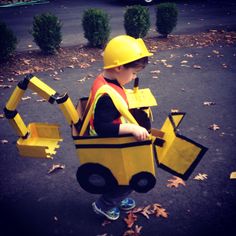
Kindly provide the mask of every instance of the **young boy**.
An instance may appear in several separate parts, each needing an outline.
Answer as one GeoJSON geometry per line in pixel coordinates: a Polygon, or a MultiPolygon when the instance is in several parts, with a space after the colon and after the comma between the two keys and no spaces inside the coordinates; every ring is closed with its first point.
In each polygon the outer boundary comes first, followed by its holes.
{"type": "MultiPolygon", "coordinates": [[[[126,35],[122,35],[114,38],[108,43],[104,51],[103,57],[104,63],[104,71],[94,81],[91,91],[91,102],[93,102],[96,92],[101,86],[105,84],[112,87],[123,99],[128,106],[128,103],[123,86],[136,78],[138,73],[143,69],[144,69],[148,62],[148,56],[153,55],[147,49],[142,39],[136,39],[126,35]]],[[[122,116],[117,109],[108,94],[104,93],[95,102],[93,115],[90,121],[90,135],[109,136],[116,136],[124,134],[132,134],[137,140],[142,141],[148,138],[149,134],[147,130],[141,126],[129,123],[122,116]]],[[[119,218],[120,212],[119,208],[123,210],[132,210],[135,206],[135,201],[131,198],[126,197],[132,192],[129,186],[119,186],[110,192],[103,194],[97,201],[92,204],[93,209],[97,214],[102,215],[111,220],[115,220],[119,218]]]]}

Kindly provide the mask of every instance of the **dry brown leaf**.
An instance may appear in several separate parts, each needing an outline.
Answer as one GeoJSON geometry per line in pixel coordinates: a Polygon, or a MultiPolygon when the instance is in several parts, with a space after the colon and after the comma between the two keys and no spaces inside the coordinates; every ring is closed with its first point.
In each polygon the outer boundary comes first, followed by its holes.
{"type": "Polygon", "coordinates": [[[3,89],[7,88],[11,88],[13,86],[9,85],[0,85],[0,88],[5,88],[3,89]]]}
{"type": "Polygon", "coordinates": [[[153,204],[154,212],[157,217],[169,218],[168,217],[168,212],[167,214],[166,209],[162,208],[161,205],[157,204],[153,204]]]}
{"type": "Polygon", "coordinates": [[[187,64],[189,62],[187,60],[183,60],[182,62],[181,60],[181,64],[187,64]]]}
{"type": "Polygon", "coordinates": [[[0,114],[0,118],[4,118],[5,117],[4,114],[0,114]]]}
{"type": "Polygon", "coordinates": [[[150,71],[151,74],[159,74],[160,72],[160,70],[153,70],[155,71],[150,71]]]}
{"type": "Polygon", "coordinates": [[[124,218],[124,220],[126,223],[128,228],[131,228],[133,225],[136,220],[137,222],[137,217],[132,211],[127,214],[127,218],[124,218]]]}
{"type": "Polygon", "coordinates": [[[29,100],[32,98],[29,96],[25,96],[27,97],[22,97],[21,99],[22,101],[29,100]]]}
{"type": "Polygon", "coordinates": [[[52,79],[55,79],[53,80],[59,81],[62,79],[58,77],[56,77],[52,79]]]}
{"type": "Polygon", "coordinates": [[[90,64],[86,63],[81,63],[80,62],[79,67],[83,69],[91,66],[90,64]]]}
{"type": "Polygon", "coordinates": [[[149,215],[153,213],[150,211],[151,205],[147,205],[149,206],[144,207],[142,211],[140,213],[148,219],[150,219],[149,215]]]}
{"type": "Polygon", "coordinates": [[[193,65],[193,68],[196,69],[201,69],[201,66],[199,65],[193,65]]]}
{"type": "Polygon", "coordinates": [[[197,173],[199,174],[194,177],[195,180],[199,180],[203,181],[207,179],[208,175],[206,174],[197,173]]]}
{"type": "Polygon", "coordinates": [[[43,98],[44,99],[37,99],[36,102],[46,102],[47,100],[43,98]]]}
{"type": "Polygon", "coordinates": [[[53,164],[51,168],[49,169],[48,174],[50,174],[57,170],[61,169],[65,169],[65,165],[63,164],[53,164]]]}
{"type": "Polygon", "coordinates": [[[219,125],[215,124],[213,124],[209,126],[209,129],[216,131],[220,129],[219,125]]]}
{"type": "Polygon", "coordinates": [[[211,51],[215,54],[219,54],[219,51],[215,50],[211,51]]]}
{"type": "Polygon", "coordinates": [[[127,230],[123,235],[124,236],[138,236],[142,235],[140,234],[142,227],[142,226],[135,225],[134,231],[133,229],[131,229],[127,230]]]}
{"type": "Polygon", "coordinates": [[[171,109],[171,113],[175,113],[179,112],[179,109],[171,109]]]}
{"type": "Polygon", "coordinates": [[[203,105],[208,106],[215,105],[217,103],[209,101],[205,101],[204,103],[203,101],[203,105]]]}
{"type": "MultiPolygon", "coordinates": [[[[143,209],[143,207],[137,207],[139,208],[135,208],[131,210],[134,214],[137,213],[141,212],[143,209]]],[[[127,213],[129,213],[128,211],[127,213]]]]}
{"type": "Polygon", "coordinates": [[[174,176],[172,177],[174,178],[167,181],[171,183],[167,184],[167,187],[171,187],[169,188],[175,187],[175,188],[179,187],[179,185],[187,186],[186,185],[184,181],[182,181],[184,180],[176,176],[174,176]]]}
{"type": "Polygon", "coordinates": [[[3,144],[7,144],[8,142],[8,140],[4,139],[2,140],[0,140],[0,143],[3,144]]]}
{"type": "Polygon", "coordinates": [[[19,81],[13,78],[9,78],[8,81],[9,82],[16,82],[19,81]]]}

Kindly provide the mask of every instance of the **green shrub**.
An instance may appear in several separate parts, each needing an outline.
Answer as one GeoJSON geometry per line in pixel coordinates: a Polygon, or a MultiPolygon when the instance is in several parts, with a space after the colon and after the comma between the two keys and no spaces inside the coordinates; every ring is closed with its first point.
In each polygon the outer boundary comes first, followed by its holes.
{"type": "Polygon", "coordinates": [[[107,13],[102,10],[93,8],[91,8],[84,11],[82,19],[82,24],[84,32],[84,36],[89,42],[90,46],[97,47],[101,47],[105,45],[108,40],[110,33],[110,26],[109,17],[107,13]]]}
{"type": "Polygon", "coordinates": [[[148,8],[144,6],[138,5],[133,5],[135,6],[130,6],[126,8],[126,10],[124,14],[124,27],[126,31],[126,34],[136,38],[142,38],[146,36],[149,30],[150,26],[150,17],[148,8]]]}
{"type": "Polygon", "coordinates": [[[0,62],[4,62],[4,61],[8,60],[12,53],[15,51],[17,43],[17,39],[13,32],[10,30],[4,22],[0,22],[0,62]]]}
{"type": "Polygon", "coordinates": [[[61,23],[56,16],[50,13],[44,13],[42,14],[34,17],[33,26],[33,30],[32,34],[34,38],[35,43],[39,46],[43,53],[48,54],[53,54],[60,48],[60,44],[62,40],[61,27],[62,27],[61,23]]]}
{"type": "Polygon", "coordinates": [[[158,5],[157,4],[156,13],[156,30],[165,37],[172,32],[172,30],[176,27],[177,23],[178,11],[175,3],[162,3],[158,5]]]}

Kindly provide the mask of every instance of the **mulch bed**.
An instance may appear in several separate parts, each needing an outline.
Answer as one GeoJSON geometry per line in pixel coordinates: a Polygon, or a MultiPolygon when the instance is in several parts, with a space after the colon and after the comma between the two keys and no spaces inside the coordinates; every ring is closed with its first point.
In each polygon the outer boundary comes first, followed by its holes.
{"type": "MultiPolygon", "coordinates": [[[[79,45],[77,46],[61,48],[57,54],[53,55],[45,55],[40,52],[40,50],[32,50],[21,52],[16,52],[9,61],[1,65],[0,70],[0,79],[3,81],[7,81],[7,79],[20,75],[24,75],[30,73],[40,72],[44,71],[61,70],[65,68],[79,68],[84,69],[90,67],[94,61],[102,60],[102,49],[90,48],[84,45],[79,45]]],[[[210,30],[209,32],[189,35],[171,35],[167,38],[154,37],[146,38],[145,41],[149,49],[154,53],[163,50],[169,50],[179,48],[190,48],[188,47],[200,48],[214,45],[216,44],[231,45],[236,43],[236,32],[230,32],[214,30],[210,30]]]]}

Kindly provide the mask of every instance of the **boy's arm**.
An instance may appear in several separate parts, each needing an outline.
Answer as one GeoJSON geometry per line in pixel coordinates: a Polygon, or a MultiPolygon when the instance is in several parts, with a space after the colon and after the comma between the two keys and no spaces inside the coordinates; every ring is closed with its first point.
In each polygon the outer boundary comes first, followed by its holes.
{"type": "Polygon", "coordinates": [[[149,136],[149,135],[148,131],[144,128],[135,124],[131,124],[130,123],[126,124],[120,124],[119,129],[119,133],[120,135],[125,134],[132,134],[137,140],[142,141],[146,140],[149,136]]]}
{"type": "Polygon", "coordinates": [[[108,95],[103,95],[98,101],[96,105],[94,117],[94,127],[97,134],[101,136],[118,136],[119,134],[119,124],[114,124],[113,121],[117,119],[120,115],[120,114],[113,103],[111,99],[108,95]]]}

